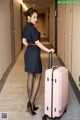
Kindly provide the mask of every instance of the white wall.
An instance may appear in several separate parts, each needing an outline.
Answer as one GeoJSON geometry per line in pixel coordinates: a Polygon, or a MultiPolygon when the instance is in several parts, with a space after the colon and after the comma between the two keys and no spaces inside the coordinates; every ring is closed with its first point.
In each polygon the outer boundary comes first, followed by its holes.
{"type": "Polygon", "coordinates": [[[11,31],[10,16],[10,0],[0,0],[0,79],[1,79],[3,75],[11,63],[11,31]]]}

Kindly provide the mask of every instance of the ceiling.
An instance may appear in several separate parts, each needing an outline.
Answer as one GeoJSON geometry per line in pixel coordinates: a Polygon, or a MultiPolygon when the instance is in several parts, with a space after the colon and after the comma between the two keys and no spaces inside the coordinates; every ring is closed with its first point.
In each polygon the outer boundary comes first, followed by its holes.
{"type": "Polygon", "coordinates": [[[48,9],[51,4],[52,4],[54,0],[23,0],[23,1],[26,5],[28,8],[33,7],[39,11],[37,12],[43,13],[47,10],[45,9],[48,9]]]}

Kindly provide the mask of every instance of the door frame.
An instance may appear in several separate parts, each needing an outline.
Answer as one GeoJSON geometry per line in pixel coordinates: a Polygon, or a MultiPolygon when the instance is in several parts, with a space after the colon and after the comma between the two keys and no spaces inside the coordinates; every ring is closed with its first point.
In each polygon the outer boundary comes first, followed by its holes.
{"type": "Polygon", "coordinates": [[[23,9],[21,3],[20,6],[20,10],[21,22],[21,49],[23,49],[22,38],[23,25],[23,9]]]}
{"type": "Polygon", "coordinates": [[[56,13],[55,18],[55,51],[57,54],[57,34],[58,30],[57,32],[58,28],[58,3],[57,5],[58,1],[59,0],[55,0],[55,15],[56,13]]]}
{"type": "Polygon", "coordinates": [[[10,0],[10,14],[11,28],[11,52],[12,60],[12,64],[16,63],[15,62],[15,36],[14,23],[14,5],[13,0],[10,0]]]}

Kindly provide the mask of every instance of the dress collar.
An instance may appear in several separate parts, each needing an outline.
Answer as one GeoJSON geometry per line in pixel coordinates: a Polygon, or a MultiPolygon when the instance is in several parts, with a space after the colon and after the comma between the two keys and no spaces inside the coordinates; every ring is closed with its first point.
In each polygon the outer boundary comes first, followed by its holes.
{"type": "Polygon", "coordinates": [[[30,22],[27,22],[28,25],[34,26],[34,24],[30,22]]]}

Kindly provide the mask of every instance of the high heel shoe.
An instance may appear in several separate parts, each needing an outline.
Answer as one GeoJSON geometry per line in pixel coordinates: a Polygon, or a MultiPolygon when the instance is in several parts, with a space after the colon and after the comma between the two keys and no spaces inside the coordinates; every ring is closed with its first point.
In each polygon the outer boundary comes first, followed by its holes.
{"type": "Polygon", "coordinates": [[[31,115],[36,115],[36,111],[35,113],[32,109],[32,106],[30,100],[27,104],[27,111],[30,112],[31,115]]]}
{"type": "Polygon", "coordinates": [[[34,103],[33,106],[33,110],[35,111],[39,109],[39,107],[36,107],[34,103]]]}

